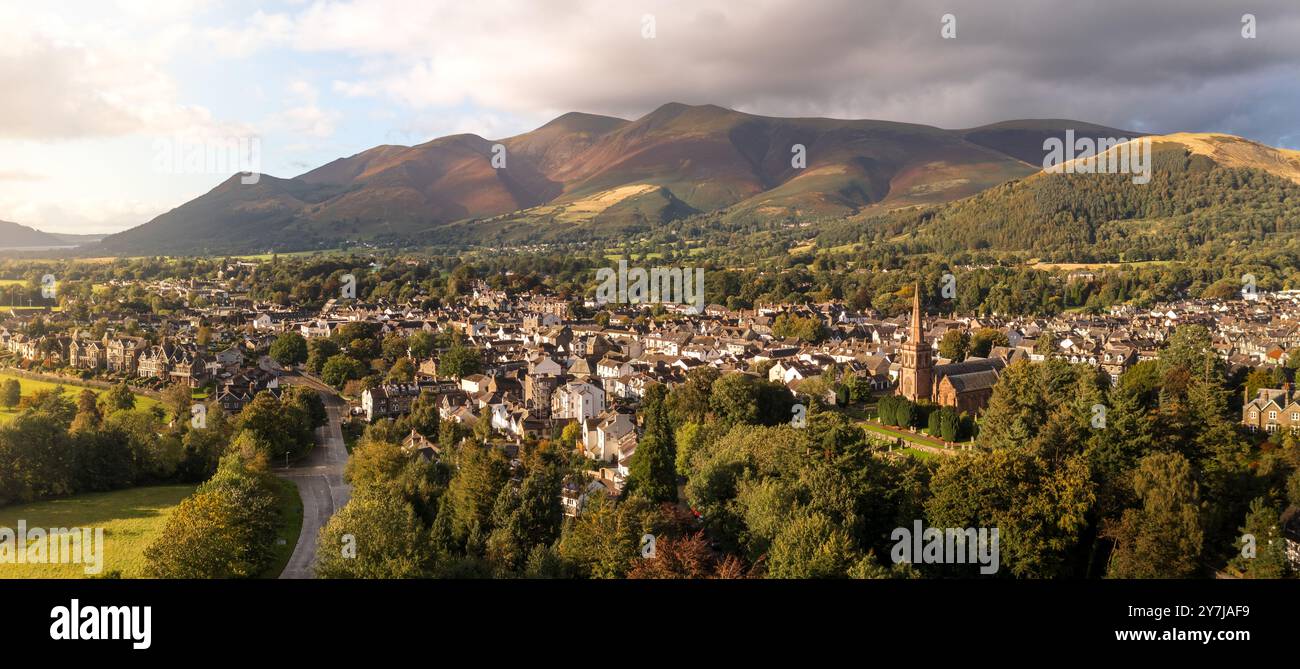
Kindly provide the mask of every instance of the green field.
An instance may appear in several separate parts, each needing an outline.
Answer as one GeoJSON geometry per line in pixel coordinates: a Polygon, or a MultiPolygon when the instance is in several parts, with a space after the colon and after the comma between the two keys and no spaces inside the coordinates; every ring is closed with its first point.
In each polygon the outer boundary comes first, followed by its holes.
{"type": "Polygon", "coordinates": [[[295,484],[291,481],[279,478],[274,479],[275,490],[281,513],[281,522],[277,537],[278,542],[275,548],[275,557],[270,568],[262,574],[262,578],[277,578],[289,561],[297,542],[301,529],[303,517],[302,501],[295,484]]]}
{"type": "MultiPolygon", "coordinates": [[[[0,372],[0,381],[15,379],[19,381],[23,396],[27,397],[41,390],[52,390],[60,384],[42,380],[34,380],[0,372]]],[[[161,403],[157,400],[148,396],[136,394],[136,409],[149,409],[161,403]]],[[[6,423],[19,413],[18,409],[0,408],[0,424],[6,423]]],[[[85,387],[74,385],[70,382],[63,385],[65,394],[70,394],[74,400],[85,387]]],[[[107,390],[96,388],[92,388],[97,394],[102,396],[107,390]]]]}
{"type": "MultiPolygon", "coordinates": [[[[169,485],[136,488],[106,493],[92,493],[54,500],[0,508],[0,527],[16,529],[19,520],[23,520],[28,528],[63,528],[84,527],[104,529],[103,566],[100,576],[115,572],[123,578],[142,578],[145,574],[144,550],[159,535],[171,510],[196,490],[194,485],[169,485]]],[[[277,478],[272,481],[282,514],[273,563],[261,577],[276,578],[287,563],[296,545],[302,522],[302,504],[295,485],[291,481],[277,478]]],[[[0,563],[0,578],[88,578],[83,564],[12,564],[0,563]]]]}
{"type": "MultiPolygon", "coordinates": [[[[160,532],[168,515],[177,504],[194,491],[195,485],[169,485],[137,488],[105,493],[90,493],[67,498],[0,508],[0,527],[16,529],[19,519],[24,520],[28,528],[63,528],[84,527],[104,529],[103,568],[102,575],[117,571],[124,578],[143,577],[145,564],[144,550],[160,532]]],[[[0,564],[0,578],[83,578],[87,576],[81,564],[0,564]]]]}

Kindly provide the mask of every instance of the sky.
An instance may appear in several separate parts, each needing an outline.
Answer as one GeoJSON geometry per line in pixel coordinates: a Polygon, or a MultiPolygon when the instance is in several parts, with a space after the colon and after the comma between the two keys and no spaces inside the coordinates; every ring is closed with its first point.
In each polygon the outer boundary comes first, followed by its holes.
{"type": "Polygon", "coordinates": [[[289,0],[278,2],[199,0],[0,1],[0,218],[52,232],[103,233],[134,227],[201,194],[244,168],[285,178],[380,144],[417,144],[442,135],[470,132],[495,140],[532,129],[569,110],[636,118],[667,102],[711,103],[762,115],[882,119],[960,128],[1016,118],[1066,118],[1145,132],[1227,132],[1279,147],[1300,149],[1300,3],[1295,0],[1056,0],[289,0]]]}

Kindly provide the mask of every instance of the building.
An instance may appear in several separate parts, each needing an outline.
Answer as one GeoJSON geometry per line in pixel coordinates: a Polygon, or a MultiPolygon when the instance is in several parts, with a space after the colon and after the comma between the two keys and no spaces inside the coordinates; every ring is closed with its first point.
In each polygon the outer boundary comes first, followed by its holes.
{"type": "Polygon", "coordinates": [[[1244,404],[1242,411],[1242,424],[1246,426],[1253,432],[1258,431],[1275,432],[1283,429],[1292,431],[1300,429],[1300,404],[1288,384],[1281,389],[1259,389],[1257,396],[1244,404]]]}
{"type": "Polygon", "coordinates": [[[604,392],[600,387],[584,382],[573,381],[557,388],[551,397],[551,417],[558,419],[575,419],[579,421],[584,421],[603,413],[605,409],[604,392]]]}
{"type": "Polygon", "coordinates": [[[929,344],[925,341],[920,309],[920,293],[919,282],[914,285],[914,295],[909,338],[900,348],[900,367],[898,394],[913,402],[933,399],[933,367],[932,350],[929,344]]]}
{"type": "Polygon", "coordinates": [[[362,407],[365,413],[367,421],[372,422],[377,418],[395,417],[409,413],[412,404],[421,392],[421,387],[414,383],[402,383],[398,384],[385,384],[372,389],[365,390],[362,394],[362,407]]]}
{"type": "Polygon", "coordinates": [[[987,404],[1006,362],[1000,358],[970,358],[962,362],[939,365],[933,365],[933,352],[924,335],[920,308],[919,283],[914,288],[913,308],[908,340],[900,348],[900,366],[898,394],[914,402],[926,400],[942,406],[950,406],[963,413],[979,414],[987,404]]]}

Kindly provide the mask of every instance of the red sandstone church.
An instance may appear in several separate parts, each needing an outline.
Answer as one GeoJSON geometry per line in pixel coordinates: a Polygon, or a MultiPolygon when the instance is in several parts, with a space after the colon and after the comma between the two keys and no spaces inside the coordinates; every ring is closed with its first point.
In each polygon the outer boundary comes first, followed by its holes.
{"type": "Polygon", "coordinates": [[[927,400],[942,406],[952,406],[962,413],[979,414],[988,403],[1006,361],[998,358],[970,358],[963,362],[934,365],[932,346],[925,340],[922,324],[919,283],[915,287],[909,338],[901,348],[898,394],[913,402],[927,400]]]}

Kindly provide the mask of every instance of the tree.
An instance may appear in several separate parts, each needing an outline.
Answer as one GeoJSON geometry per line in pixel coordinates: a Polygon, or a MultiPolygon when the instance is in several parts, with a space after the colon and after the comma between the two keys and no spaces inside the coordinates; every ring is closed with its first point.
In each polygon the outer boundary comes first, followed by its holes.
{"type": "Polygon", "coordinates": [[[712,385],[709,405],[713,413],[727,426],[739,423],[775,425],[789,422],[792,416],[791,409],[795,401],[784,385],[764,381],[750,374],[730,373],[721,375],[712,385]]]}
{"type": "Polygon", "coordinates": [[[685,382],[674,387],[668,397],[668,408],[676,423],[695,422],[703,422],[710,409],[710,398],[714,384],[722,374],[719,370],[710,366],[702,366],[687,373],[685,382]]]}
{"type": "Polygon", "coordinates": [[[966,332],[955,328],[947,330],[941,339],[939,347],[939,356],[950,359],[955,362],[959,362],[965,359],[967,351],[970,346],[970,335],[966,332]]]}
{"type": "Polygon", "coordinates": [[[482,361],[479,352],[472,348],[456,343],[439,359],[438,370],[441,376],[459,379],[471,375],[480,373],[482,369],[482,361]]]}
{"type": "Polygon", "coordinates": [[[79,393],[77,413],[69,430],[74,433],[87,432],[92,432],[98,429],[102,420],[102,416],[98,406],[98,397],[96,393],[88,388],[79,393]]]}
{"type": "Polygon", "coordinates": [[[849,534],[829,520],[824,514],[814,512],[800,514],[785,526],[776,537],[772,544],[769,576],[776,578],[842,578],[859,558],[849,534]]]}
{"type": "Polygon", "coordinates": [[[1179,453],[1153,453],[1142,458],[1133,474],[1133,490],[1141,503],[1141,507],[1126,510],[1112,534],[1116,542],[1107,576],[1117,578],[1187,578],[1198,573],[1203,535],[1198,509],[1200,501],[1198,487],[1187,459],[1179,453]]]}
{"type": "Polygon", "coordinates": [[[946,406],[938,411],[939,417],[940,437],[946,441],[951,442],[956,442],[961,436],[961,423],[959,414],[954,408],[946,406]]]}
{"type": "Polygon", "coordinates": [[[66,430],[68,425],[56,417],[36,412],[23,412],[8,425],[0,427],[0,506],[69,494],[75,490],[75,461],[66,430]]]}
{"type": "Polygon", "coordinates": [[[107,393],[107,400],[110,411],[121,410],[130,410],[135,408],[136,401],[135,396],[128,387],[124,380],[107,393]]]}
{"type": "Polygon", "coordinates": [[[422,360],[428,358],[432,353],[434,349],[434,338],[430,333],[422,331],[417,331],[410,336],[407,341],[410,357],[416,360],[422,360]]]}
{"type": "Polygon", "coordinates": [[[501,451],[492,447],[464,441],[454,452],[454,464],[456,471],[449,484],[447,497],[452,505],[452,531],[455,542],[465,546],[468,553],[480,555],[491,530],[491,515],[499,493],[510,477],[510,467],[501,451]]]}
{"type": "Polygon", "coordinates": [[[403,357],[397,359],[388,372],[385,380],[390,383],[410,383],[414,380],[415,370],[414,363],[408,358],[403,357]]]}
{"type": "Polygon", "coordinates": [[[365,373],[365,367],[362,363],[347,355],[341,354],[335,354],[325,363],[320,373],[321,379],[326,383],[337,389],[342,389],[348,381],[361,378],[365,373]]]}
{"type": "Polygon", "coordinates": [[[301,363],[305,363],[308,359],[309,354],[307,341],[299,334],[293,331],[280,334],[270,348],[270,354],[273,359],[282,366],[289,367],[301,363]]]}
{"type": "Polygon", "coordinates": [[[731,555],[719,560],[701,531],[685,537],[665,537],[656,541],[655,553],[652,557],[636,560],[626,577],[632,579],[695,579],[718,578],[741,578],[747,575],[740,560],[731,555]]]}
{"type": "Polygon", "coordinates": [[[323,372],[324,367],[328,360],[339,353],[339,346],[330,339],[317,337],[308,341],[308,355],[306,366],[313,373],[319,375],[323,372]]]}
{"type": "Polygon", "coordinates": [[[170,416],[175,420],[178,427],[184,429],[188,424],[192,413],[193,399],[191,389],[184,383],[173,383],[162,392],[162,403],[170,416]]]}
{"type": "Polygon", "coordinates": [[[822,321],[814,316],[802,317],[782,312],[774,321],[772,327],[773,336],[783,339],[790,338],[795,338],[812,343],[818,343],[826,337],[826,328],[822,321]]]}
{"type": "Polygon", "coordinates": [[[522,569],[531,551],[538,546],[549,546],[559,538],[563,517],[562,508],[555,502],[561,491],[561,475],[553,465],[540,464],[532,468],[516,491],[508,486],[501,491],[493,515],[493,531],[488,541],[487,556],[504,573],[514,573],[522,569]]]}
{"type": "Polygon", "coordinates": [[[975,357],[987,357],[994,346],[1009,346],[1009,341],[1005,333],[992,328],[981,328],[974,333],[971,337],[969,355],[975,357]]]}
{"type": "MultiPolygon", "coordinates": [[[[251,402],[243,408],[238,418],[236,432],[246,432],[257,446],[265,450],[265,456],[272,458],[281,458],[290,452],[300,455],[307,452],[314,443],[312,410],[304,407],[308,397],[285,393],[283,401],[268,392],[264,391],[257,394],[251,402]]],[[[314,391],[303,389],[307,393],[314,395],[314,391]]]]}
{"type": "Polygon", "coordinates": [[[620,503],[603,495],[598,494],[590,496],[582,512],[566,529],[558,547],[562,558],[573,565],[580,576],[590,578],[621,578],[626,575],[635,559],[639,559],[640,540],[646,529],[638,512],[637,502],[632,500],[620,503]]]}
{"type": "Polygon", "coordinates": [[[1241,536],[1236,543],[1239,553],[1232,563],[1250,579],[1277,579],[1285,577],[1289,574],[1290,568],[1286,553],[1286,540],[1281,531],[1280,516],[1277,509],[1269,506],[1263,497],[1252,499],[1244,527],[1240,528],[1241,536]]]}
{"type": "Polygon", "coordinates": [[[274,544],[279,518],[279,513],[269,474],[256,469],[238,455],[224,457],[214,477],[199,487],[194,495],[182,501],[168,518],[159,536],[145,549],[146,571],[152,577],[189,579],[208,578],[249,578],[261,575],[274,560],[274,544]]]}
{"type": "Polygon", "coordinates": [[[653,502],[677,502],[676,467],[676,447],[673,429],[669,419],[666,404],[667,392],[663,386],[656,384],[646,391],[642,401],[644,432],[631,459],[626,487],[628,494],[638,494],[653,502]]]}
{"type": "Polygon", "coordinates": [[[11,409],[18,406],[21,399],[21,387],[20,382],[16,379],[6,379],[0,387],[0,404],[11,409]]]}
{"type": "Polygon", "coordinates": [[[379,489],[360,487],[346,505],[321,528],[317,555],[316,572],[320,578],[371,578],[376,579],[413,578],[428,576],[432,568],[433,556],[424,528],[411,504],[402,498],[379,489]]]}
{"type": "Polygon", "coordinates": [[[565,425],[561,433],[561,440],[566,448],[575,447],[582,433],[582,425],[576,420],[565,425]]]}
{"type": "Polygon", "coordinates": [[[411,409],[408,420],[412,428],[425,437],[434,440],[438,440],[440,431],[439,395],[433,391],[426,389],[412,402],[411,409]]]}
{"type": "Polygon", "coordinates": [[[1022,449],[999,449],[989,452],[944,459],[930,483],[931,498],[925,501],[925,513],[932,528],[999,528],[1001,565],[1020,577],[1046,578],[1071,575],[1072,556],[1087,525],[1094,497],[1086,459],[1079,454],[1057,462],[1050,462],[1022,449]]]}

